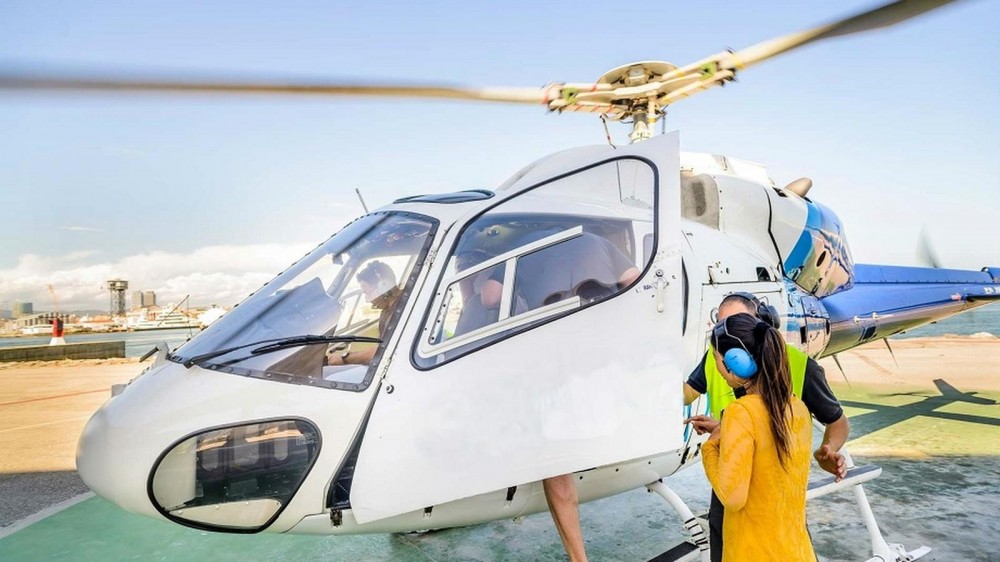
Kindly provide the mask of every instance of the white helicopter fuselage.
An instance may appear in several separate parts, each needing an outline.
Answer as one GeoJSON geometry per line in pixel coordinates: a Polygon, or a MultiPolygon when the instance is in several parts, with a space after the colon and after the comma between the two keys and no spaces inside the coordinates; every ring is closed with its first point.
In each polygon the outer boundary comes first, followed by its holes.
{"type": "MultiPolygon", "coordinates": [[[[676,133],[625,148],[591,147],[558,153],[527,167],[487,197],[451,203],[405,199],[369,215],[414,221],[396,233],[371,225],[362,243],[330,252],[339,274],[311,276],[330,261],[314,259],[317,249],[171,356],[162,351],[153,366],[110,399],[87,424],[78,449],[79,474],[96,493],[132,512],[213,531],[327,534],[379,533],[450,527],[521,516],[547,510],[541,479],[574,472],[581,501],[605,497],[649,484],[693,463],[703,439],[683,426],[682,383],[703,354],[714,308],[725,294],[738,290],[759,293],[783,315],[789,341],[816,356],[829,341],[829,325],[817,297],[846,282],[837,264],[850,263],[845,243],[818,259],[830,236],[821,244],[809,230],[811,202],[774,186],[762,166],[704,154],[680,155],[676,133]],[[279,335],[341,333],[355,321],[346,312],[361,294],[349,292],[363,255],[378,244],[413,247],[412,255],[384,250],[373,255],[397,268],[400,306],[383,320],[391,329],[369,365],[322,366],[325,346],[304,346],[221,361],[199,360],[194,353],[279,335]],[[638,273],[609,294],[589,298],[582,290],[534,304],[508,280],[531,270],[531,261],[598,236],[623,250],[638,273]],[[461,306],[470,307],[468,290],[492,271],[504,287],[498,316],[463,333],[461,306]],[[459,267],[456,257],[472,245],[489,250],[477,265],[459,267]],[[810,294],[782,275],[782,267],[813,287],[810,294]],[[531,238],[540,216],[550,230],[531,238]],[[617,183],[606,196],[608,177],[617,183]]],[[[695,412],[706,410],[704,399],[692,405],[695,412]]]]}

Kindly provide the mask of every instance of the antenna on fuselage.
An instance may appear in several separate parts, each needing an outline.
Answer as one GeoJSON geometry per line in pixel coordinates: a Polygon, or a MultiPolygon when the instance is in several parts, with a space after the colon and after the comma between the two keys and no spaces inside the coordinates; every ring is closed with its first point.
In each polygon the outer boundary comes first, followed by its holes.
{"type": "Polygon", "coordinates": [[[359,188],[356,188],[355,191],[366,214],[369,212],[368,208],[362,195],[359,188]]]}

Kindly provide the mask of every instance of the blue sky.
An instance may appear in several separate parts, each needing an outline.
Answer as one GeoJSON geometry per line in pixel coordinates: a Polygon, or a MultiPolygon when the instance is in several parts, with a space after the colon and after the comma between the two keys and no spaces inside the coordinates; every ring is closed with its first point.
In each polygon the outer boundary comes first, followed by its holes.
{"type": "MultiPolygon", "coordinates": [[[[371,207],[407,194],[493,187],[528,162],[564,148],[603,142],[603,128],[595,116],[547,114],[542,108],[436,101],[138,96],[0,93],[0,188],[5,213],[0,226],[0,304],[27,299],[49,309],[47,285],[52,284],[66,307],[106,308],[102,280],[119,275],[169,301],[191,294],[194,304],[232,304],[362,211],[353,190],[360,187],[371,207]]],[[[7,2],[0,3],[0,64],[142,70],[217,75],[320,78],[481,86],[541,86],[552,81],[590,82],[612,68],[635,60],[660,59],[682,65],[727,47],[738,49],[872,6],[871,1],[750,3],[680,2],[614,7],[606,3],[448,2],[7,2]]],[[[960,3],[888,30],[819,43],[746,70],[736,83],[672,105],[667,129],[680,129],[683,150],[719,153],[765,163],[778,184],[808,175],[816,183],[810,195],[840,214],[857,262],[915,264],[917,237],[924,228],[944,266],[971,269],[1000,264],[996,227],[1000,213],[1000,69],[1000,3],[982,0],[960,3]]],[[[617,141],[625,142],[626,128],[612,129],[617,141]]]]}

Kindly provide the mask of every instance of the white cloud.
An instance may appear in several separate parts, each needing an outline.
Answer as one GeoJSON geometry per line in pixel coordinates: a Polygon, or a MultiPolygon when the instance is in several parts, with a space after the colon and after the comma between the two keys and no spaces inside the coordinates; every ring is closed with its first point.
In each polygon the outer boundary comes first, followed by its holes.
{"type": "Polygon", "coordinates": [[[105,232],[105,230],[100,228],[89,227],[83,226],[62,226],[61,229],[70,231],[91,232],[105,232]]]}
{"type": "Polygon", "coordinates": [[[230,305],[237,303],[307,252],[315,244],[257,244],[253,245],[224,245],[203,247],[186,254],[159,251],[128,256],[115,261],[98,261],[98,252],[80,252],[52,257],[29,254],[21,255],[15,267],[0,270],[0,302],[33,302],[36,310],[48,310],[54,307],[47,286],[53,285],[62,310],[89,309],[108,309],[110,296],[104,287],[107,280],[119,278],[129,281],[129,293],[134,290],[150,290],[156,292],[158,303],[178,302],[189,294],[192,307],[211,304],[230,305]]]}

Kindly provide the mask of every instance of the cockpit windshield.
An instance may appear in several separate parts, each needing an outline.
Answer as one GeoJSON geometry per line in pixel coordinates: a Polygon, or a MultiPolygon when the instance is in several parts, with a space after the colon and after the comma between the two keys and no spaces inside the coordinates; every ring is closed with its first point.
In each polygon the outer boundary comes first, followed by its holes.
{"type": "Polygon", "coordinates": [[[225,372],[285,382],[361,391],[369,385],[376,364],[396,324],[433,237],[437,221],[410,213],[376,213],[358,219],[297,262],[171,355],[170,360],[225,372]]]}

